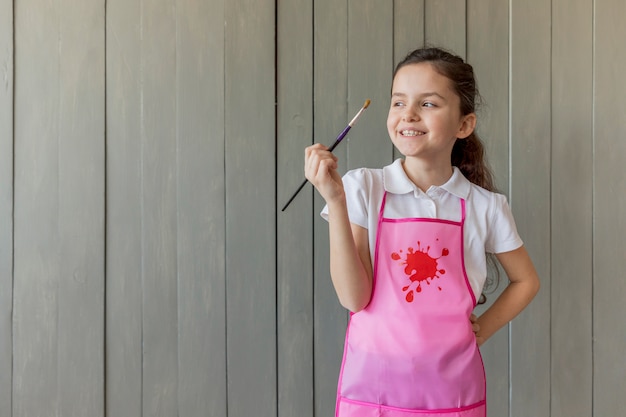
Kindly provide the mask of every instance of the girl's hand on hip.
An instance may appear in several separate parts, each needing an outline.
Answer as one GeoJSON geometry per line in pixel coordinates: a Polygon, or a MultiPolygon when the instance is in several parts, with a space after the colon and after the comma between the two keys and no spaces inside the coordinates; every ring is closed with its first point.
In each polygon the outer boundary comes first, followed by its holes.
{"type": "Polygon", "coordinates": [[[478,346],[481,346],[484,342],[485,341],[483,337],[478,335],[478,334],[480,330],[480,326],[477,321],[478,319],[476,315],[475,314],[471,314],[470,319],[471,324],[473,332],[474,332],[478,346]]]}
{"type": "Polygon", "coordinates": [[[315,144],[305,149],[305,162],[304,166],[305,176],[310,183],[315,187],[328,204],[344,198],[344,192],[342,180],[337,170],[337,157],[330,152],[326,146],[319,144],[315,144]]]}

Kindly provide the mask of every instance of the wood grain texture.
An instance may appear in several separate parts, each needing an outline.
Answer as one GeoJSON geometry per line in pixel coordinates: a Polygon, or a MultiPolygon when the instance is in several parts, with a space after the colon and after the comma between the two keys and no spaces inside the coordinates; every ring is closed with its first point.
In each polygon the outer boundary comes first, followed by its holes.
{"type": "Polygon", "coordinates": [[[59,131],[58,104],[60,99],[59,84],[59,10],[52,4],[42,5],[34,1],[15,3],[16,68],[22,68],[15,82],[14,125],[15,138],[14,221],[14,292],[13,367],[14,371],[13,390],[13,414],[19,416],[43,416],[58,412],[57,382],[59,378],[58,359],[58,285],[60,277],[58,250],[60,239],[58,227],[59,208],[59,131]]]}
{"type": "MultiPolygon", "coordinates": [[[[626,205],[626,177],[624,173],[626,146],[623,136],[624,115],[626,111],[626,90],[622,81],[626,65],[626,54],[620,45],[626,34],[622,19],[626,14],[626,4],[618,0],[604,0],[595,2],[594,73],[594,110],[593,139],[594,146],[593,247],[593,391],[593,416],[620,415],[626,406],[626,398],[623,394],[626,371],[626,362],[623,357],[626,344],[626,325],[624,321],[624,300],[626,296],[626,281],[624,277],[624,261],[626,257],[626,222],[623,215],[626,205]]],[[[573,256],[580,255],[587,242],[580,242],[573,256]]]]}
{"type": "MultiPolygon", "coordinates": [[[[310,220],[312,213],[312,185],[308,184],[306,190],[301,191],[296,200],[283,212],[277,212],[277,314],[278,396],[278,416],[293,416],[312,417],[314,412],[313,293],[312,249],[313,225],[310,220]]],[[[311,1],[278,2],[277,43],[277,73],[282,74],[277,80],[277,187],[278,207],[282,207],[304,178],[302,163],[304,148],[313,142],[313,55],[310,48],[302,48],[302,45],[313,45],[313,5],[311,1]]]]}
{"type": "MultiPolygon", "coordinates": [[[[343,344],[347,320],[347,311],[339,304],[330,278],[329,267],[328,224],[318,215],[325,204],[318,193],[314,193],[312,219],[314,230],[314,236],[311,243],[313,251],[314,343],[314,416],[334,416],[339,371],[343,354],[343,344]]],[[[348,1],[321,0],[315,2],[314,13],[314,48],[313,52],[314,66],[314,141],[330,145],[349,121],[347,101],[348,81],[348,34],[346,30],[348,19],[348,1]]],[[[345,173],[347,165],[347,141],[336,148],[333,152],[338,157],[339,171],[345,173]]]]}
{"type": "Polygon", "coordinates": [[[57,287],[58,374],[57,378],[58,414],[65,416],[104,416],[104,288],[105,146],[105,85],[104,72],[105,54],[104,31],[104,0],[88,0],[75,4],[59,3],[58,154],[58,221],[59,245],[56,249],[58,258],[59,276],[57,287]]]}
{"type": "Polygon", "coordinates": [[[69,10],[58,4],[45,6],[23,1],[16,9],[15,29],[21,40],[16,45],[16,64],[23,67],[22,80],[17,80],[15,102],[15,199],[16,215],[15,220],[14,383],[13,414],[34,416],[56,414],[72,416],[87,412],[95,416],[103,414],[104,374],[104,296],[104,51],[102,2],[86,2],[69,10]]]}
{"type": "Polygon", "coordinates": [[[214,0],[210,2],[183,1],[177,3],[177,75],[177,168],[178,212],[177,216],[178,250],[178,341],[179,345],[178,412],[180,416],[227,415],[226,392],[226,286],[224,278],[226,270],[224,146],[224,32],[223,28],[225,5],[224,0],[214,0]]]}
{"type": "Polygon", "coordinates": [[[593,254],[593,141],[593,27],[593,5],[584,1],[552,1],[552,130],[551,191],[552,216],[551,221],[552,242],[551,247],[551,417],[593,416],[593,366],[592,347],[593,327],[592,282],[593,254]]]}
{"type": "MultiPolygon", "coordinates": [[[[488,163],[492,168],[498,191],[508,195],[509,191],[509,116],[508,108],[509,96],[509,11],[507,3],[496,0],[476,0],[467,2],[467,62],[473,66],[478,87],[483,100],[477,109],[478,122],[476,130],[486,148],[488,163]]],[[[509,415],[509,328],[505,326],[480,348],[487,376],[487,396],[489,415],[504,416],[509,415]]],[[[486,288],[487,304],[477,307],[475,314],[479,315],[492,304],[505,288],[507,283],[506,275],[500,270],[500,281],[496,289],[494,284],[486,288]]],[[[495,279],[496,271],[487,271],[491,279],[495,279]]]]}
{"type": "Polygon", "coordinates": [[[551,137],[551,82],[550,25],[551,21],[550,0],[534,0],[528,2],[512,4],[511,49],[510,72],[511,76],[510,119],[511,185],[510,196],[513,213],[516,219],[519,232],[534,263],[542,283],[542,289],[529,307],[512,322],[510,331],[511,411],[512,416],[534,416],[541,417],[550,415],[550,319],[550,306],[551,236],[550,231],[551,209],[550,199],[551,137]]]}
{"type": "Polygon", "coordinates": [[[394,0],[393,5],[393,60],[394,66],[413,50],[423,46],[425,38],[425,0],[394,0]]]}
{"type": "Polygon", "coordinates": [[[442,47],[453,52],[465,59],[466,51],[466,0],[425,0],[425,41],[427,45],[432,46],[442,47]]]}
{"type": "Polygon", "coordinates": [[[393,161],[393,147],[387,131],[386,125],[391,85],[391,76],[394,64],[393,47],[393,3],[379,0],[353,0],[348,2],[348,94],[347,98],[349,115],[347,123],[362,106],[366,99],[371,99],[371,104],[347,137],[348,169],[364,167],[380,168],[393,161]]]}
{"type": "Polygon", "coordinates": [[[12,317],[13,295],[13,156],[13,109],[14,94],[13,90],[14,74],[13,47],[13,1],[0,0],[0,416],[5,417],[11,416],[12,410],[12,382],[13,376],[12,369],[13,347],[12,317]]]}
{"type": "Polygon", "coordinates": [[[177,174],[176,160],[178,148],[176,133],[176,116],[177,112],[176,93],[176,18],[173,0],[143,2],[141,12],[142,25],[141,38],[142,121],[141,128],[142,230],[142,289],[143,377],[142,382],[143,414],[154,416],[167,416],[176,415],[178,408],[178,285],[177,174]]]}
{"type": "MultiPolygon", "coordinates": [[[[394,0],[393,9],[393,69],[401,61],[412,51],[424,45],[425,21],[424,0],[394,0]]],[[[394,146],[393,151],[393,159],[402,158],[401,154],[394,146]]],[[[389,105],[389,91],[386,102],[387,106],[389,105]]],[[[390,84],[392,82],[390,74],[390,84]]]]}
{"type": "Polygon", "coordinates": [[[106,83],[107,118],[106,122],[107,142],[106,178],[107,182],[106,273],[106,403],[107,417],[123,416],[142,416],[142,370],[143,366],[142,349],[142,240],[141,127],[142,123],[141,84],[141,2],[128,3],[122,0],[114,0],[107,3],[106,40],[107,44],[106,83]]]}
{"type": "Polygon", "coordinates": [[[276,267],[275,122],[275,83],[274,79],[275,51],[275,2],[237,0],[226,3],[225,84],[226,104],[225,113],[226,233],[227,360],[228,374],[228,413],[234,415],[276,415],[277,380],[276,333],[276,267]]]}

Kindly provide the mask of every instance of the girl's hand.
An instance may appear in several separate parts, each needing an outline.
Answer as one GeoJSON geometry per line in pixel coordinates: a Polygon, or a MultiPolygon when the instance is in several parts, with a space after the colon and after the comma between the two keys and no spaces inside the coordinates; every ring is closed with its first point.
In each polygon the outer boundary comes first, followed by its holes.
{"type": "Polygon", "coordinates": [[[480,330],[480,326],[477,321],[478,319],[476,315],[471,313],[470,320],[472,327],[472,329],[475,335],[478,346],[481,346],[484,342],[485,341],[483,337],[479,336],[478,333],[480,330]]]}
{"type": "Polygon", "coordinates": [[[315,187],[328,204],[345,198],[342,180],[337,170],[337,157],[327,150],[326,146],[319,144],[315,144],[305,149],[305,162],[304,166],[305,176],[310,183],[315,187]]]}

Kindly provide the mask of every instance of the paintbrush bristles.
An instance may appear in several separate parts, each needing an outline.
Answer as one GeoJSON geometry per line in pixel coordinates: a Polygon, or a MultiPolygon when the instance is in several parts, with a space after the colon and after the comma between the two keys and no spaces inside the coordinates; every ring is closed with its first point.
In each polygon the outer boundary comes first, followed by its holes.
{"type": "Polygon", "coordinates": [[[352,127],[355,123],[361,114],[369,105],[371,101],[368,99],[367,99],[364,104],[363,106],[350,122],[348,125],[348,126],[352,127]]]}

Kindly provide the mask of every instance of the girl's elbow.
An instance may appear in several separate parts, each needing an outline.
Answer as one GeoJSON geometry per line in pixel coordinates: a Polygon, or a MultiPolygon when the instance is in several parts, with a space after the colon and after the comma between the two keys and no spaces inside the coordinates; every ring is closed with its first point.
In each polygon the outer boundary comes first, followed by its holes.
{"type": "Polygon", "coordinates": [[[541,284],[539,278],[535,275],[528,283],[528,290],[527,290],[529,297],[530,300],[534,299],[540,290],[541,284]]]}
{"type": "Polygon", "coordinates": [[[353,313],[357,313],[361,311],[366,308],[369,303],[369,298],[353,298],[349,299],[340,299],[341,305],[348,310],[353,313]]]}
{"type": "Polygon", "coordinates": [[[540,281],[538,277],[536,277],[534,281],[534,291],[533,296],[537,294],[539,292],[541,285],[540,281]]]}

